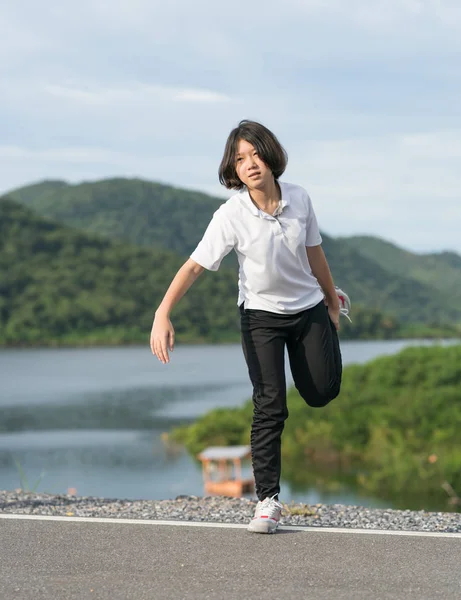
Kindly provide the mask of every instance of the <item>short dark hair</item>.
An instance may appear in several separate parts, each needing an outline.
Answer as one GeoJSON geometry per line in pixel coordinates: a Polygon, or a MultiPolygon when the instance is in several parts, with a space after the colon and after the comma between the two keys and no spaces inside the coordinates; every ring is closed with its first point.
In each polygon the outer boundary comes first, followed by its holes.
{"type": "Polygon", "coordinates": [[[272,172],[276,181],[282,175],[286,168],[288,160],[287,153],[274,134],[263,125],[257,122],[248,120],[242,120],[237,127],[232,130],[227,140],[222,160],[218,171],[220,183],[229,189],[242,190],[244,185],[237,175],[236,168],[236,157],[239,140],[244,140],[253,145],[260,157],[272,172]]]}

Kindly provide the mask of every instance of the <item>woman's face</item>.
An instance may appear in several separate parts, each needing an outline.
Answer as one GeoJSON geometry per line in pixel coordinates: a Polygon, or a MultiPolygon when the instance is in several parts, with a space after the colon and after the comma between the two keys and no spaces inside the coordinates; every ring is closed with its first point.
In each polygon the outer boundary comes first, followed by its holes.
{"type": "Polygon", "coordinates": [[[238,143],[236,158],[236,171],[239,178],[247,187],[249,190],[256,189],[263,189],[269,184],[273,182],[273,176],[271,171],[259,156],[253,145],[246,141],[241,139],[238,143]]]}

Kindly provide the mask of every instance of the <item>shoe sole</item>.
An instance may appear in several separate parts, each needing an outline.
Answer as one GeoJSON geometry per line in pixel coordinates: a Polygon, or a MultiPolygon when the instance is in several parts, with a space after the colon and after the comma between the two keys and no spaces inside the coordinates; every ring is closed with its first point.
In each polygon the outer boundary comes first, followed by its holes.
{"type": "Polygon", "coordinates": [[[276,533],[277,528],[279,523],[273,524],[266,521],[257,521],[255,522],[251,522],[248,527],[248,531],[256,533],[267,534],[271,534],[276,533]]]}

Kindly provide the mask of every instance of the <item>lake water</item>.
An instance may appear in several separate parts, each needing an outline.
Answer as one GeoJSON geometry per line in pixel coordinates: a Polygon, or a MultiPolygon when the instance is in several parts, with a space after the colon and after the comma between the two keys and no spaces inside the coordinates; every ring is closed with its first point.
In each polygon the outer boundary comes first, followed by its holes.
{"type": "MultiPolygon", "coordinates": [[[[169,499],[181,494],[204,495],[201,468],[185,450],[170,452],[160,436],[180,423],[193,420],[214,407],[233,407],[241,405],[251,396],[251,387],[240,345],[180,346],[173,351],[169,365],[162,365],[151,353],[149,347],[127,347],[84,349],[0,349],[0,489],[14,489],[21,486],[20,472],[21,468],[31,489],[42,472],[46,472],[36,490],[64,494],[68,488],[76,488],[78,495],[136,499],[169,499]]],[[[359,504],[372,507],[389,506],[389,502],[361,496],[354,489],[323,493],[313,488],[295,492],[282,479],[281,500],[291,502],[359,504]]],[[[431,341],[403,341],[341,342],[344,364],[365,362],[379,355],[392,354],[409,345],[430,345],[431,341]]],[[[287,384],[293,384],[287,365],[287,384]]]]}

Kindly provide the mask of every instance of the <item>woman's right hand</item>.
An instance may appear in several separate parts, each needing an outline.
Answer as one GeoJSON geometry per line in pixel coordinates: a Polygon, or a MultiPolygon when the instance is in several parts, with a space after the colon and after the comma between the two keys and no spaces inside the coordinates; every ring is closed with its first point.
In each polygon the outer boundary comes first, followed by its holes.
{"type": "Polygon", "coordinates": [[[173,326],[168,316],[160,314],[156,314],[151,331],[150,342],[150,346],[153,354],[164,364],[169,362],[168,348],[172,352],[174,348],[175,334],[173,326]]]}

